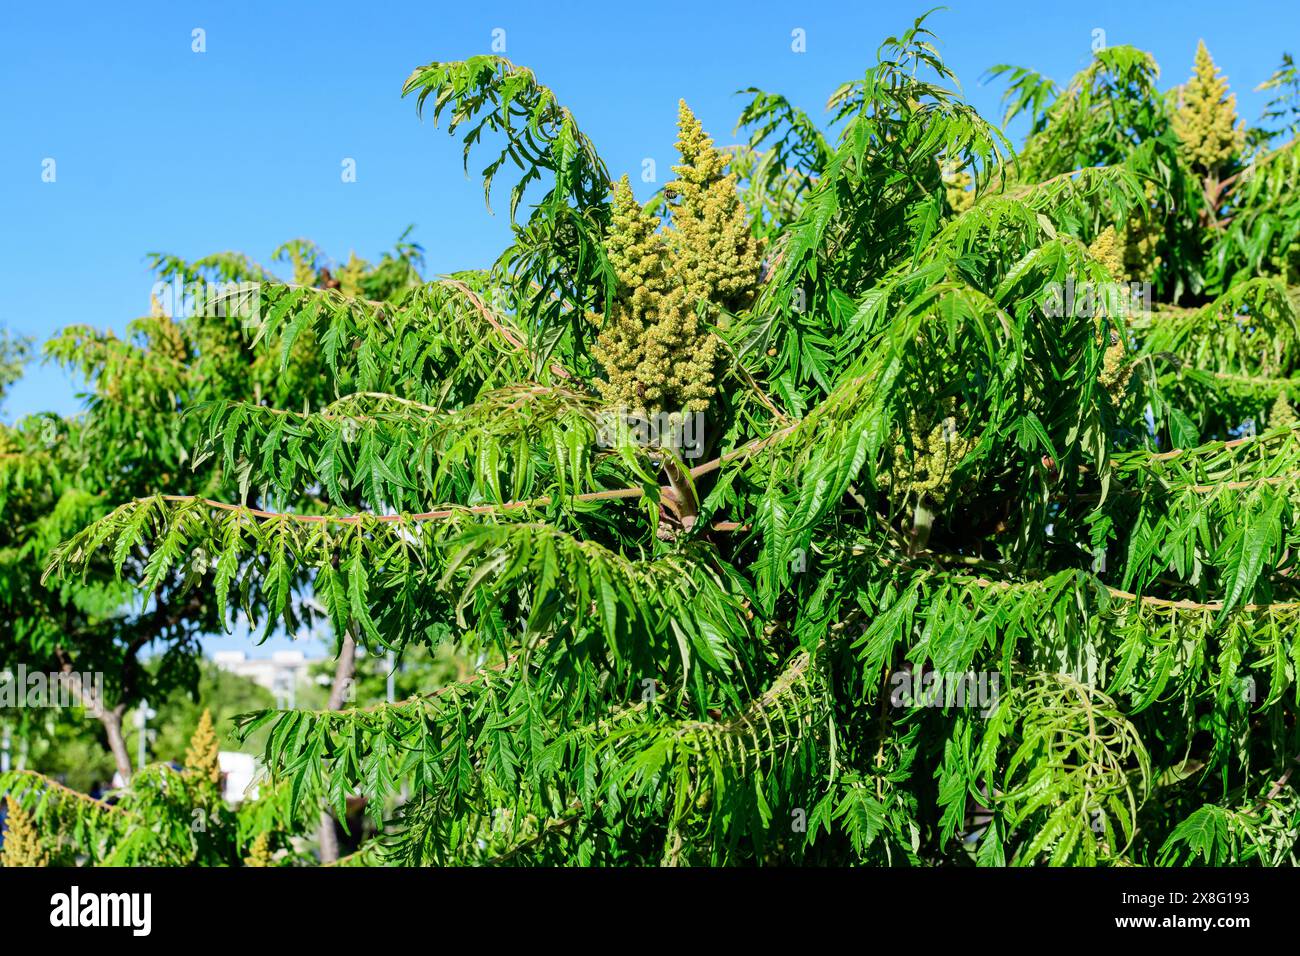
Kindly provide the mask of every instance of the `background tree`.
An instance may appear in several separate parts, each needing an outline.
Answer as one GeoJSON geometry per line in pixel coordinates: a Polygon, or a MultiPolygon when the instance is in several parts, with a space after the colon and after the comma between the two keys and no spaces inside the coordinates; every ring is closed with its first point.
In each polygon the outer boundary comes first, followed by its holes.
{"type": "MultiPolygon", "coordinates": [[[[90,383],[86,412],[69,420],[41,414],[0,430],[0,506],[6,519],[0,538],[2,621],[0,625],[0,664],[25,664],[30,671],[104,674],[104,700],[85,687],[84,706],[99,721],[118,772],[126,780],[133,770],[122,719],[127,709],[146,699],[158,702],[177,687],[194,693],[199,677],[199,635],[219,629],[210,587],[213,570],[200,552],[185,566],[159,574],[155,599],[132,607],[132,593],[115,583],[116,570],[128,565],[147,575],[153,572],[125,552],[102,556],[77,585],[46,588],[38,582],[47,552],[75,528],[107,512],[112,502],[163,485],[178,491],[250,495],[249,476],[191,459],[190,451],[199,440],[199,419],[176,412],[216,401],[329,403],[334,397],[323,382],[321,348],[311,335],[249,348],[256,337],[256,300],[220,299],[229,284],[269,282],[273,274],[239,254],[223,253],[189,263],[163,254],[152,257],[160,281],[176,292],[168,310],[156,299],[152,314],[129,325],[125,339],[81,325],[65,329],[45,346],[46,357],[78,371],[90,383]]],[[[352,257],[349,279],[382,296],[415,281],[421,251],[403,236],[395,251],[373,267],[352,257]]],[[[325,283],[329,274],[313,245],[298,239],[276,253],[312,256],[297,275],[325,283]]],[[[303,504],[328,500],[328,490],[307,492],[303,504]]],[[[292,625],[312,611],[300,608],[291,617],[292,625]]]]}
{"type": "Polygon", "coordinates": [[[3,863],[10,865],[173,866],[295,865],[310,861],[301,835],[316,823],[316,807],[297,804],[289,787],[263,787],[232,809],[223,798],[217,764],[218,742],[210,717],[190,742],[184,764],[155,763],[141,769],[109,802],[75,791],[31,770],[15,770],[0,774],[0,789],[6,791],[9,811],[3,863]]]}

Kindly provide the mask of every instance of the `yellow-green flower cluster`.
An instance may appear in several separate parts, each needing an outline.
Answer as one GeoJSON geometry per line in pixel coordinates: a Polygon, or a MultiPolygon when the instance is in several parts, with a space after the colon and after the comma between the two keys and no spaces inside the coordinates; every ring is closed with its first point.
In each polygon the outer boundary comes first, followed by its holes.
{"type": "Polygon", "coordinates": [[[1111,344],[1105,351],[1103,357],[1103,367],[1098,380],[1114,401],[1118,402],[1127,390],[1134,368],[1133,363],[1128,359],[1126,347],[1119,333],[1111,330],[1111,344]]]}
{"type": "MultiPolygon", "coordinates": [[[[1119,401],[1127,389],[1133,370],[1133,365],[1128,359],[1126,346],[1120,332],[1113,328],[1108,332],[1100,325],[1097,331],[1098,341],[1104,335],[1109,334],[1110,342],[1104,353],[1102,370],[1099,375],[1099,382],[1115,401],[1119,401]]],[[[1097,236],[1089,247],[1089,254],[1103,265],[1117,282],[1126,282],[1128,278],[1125,268],[1126,244],[1115,227],[1108,226],[1097,236]]],[[[1109,300],[1110,296],[1102,296],[1099,300],[1103,303],[1109,300]]]]}
{"type": "Polygon", "coordinates": [[[370,264],[356,255],[355,251],[351,251],[347,262],[339,269],[337,277],[340,283],[340,291],[345,295],[353,297],[361,297],[362,293],[361,281],[365,276],[370,264]]]}
{"type": "Polygon", "coordinates": [[[3,846],[0,850],[0,865],[7,867],[44,867],[49,865],[48,855],[45,850],[38,831],[30,817],[12,797],[6,796],[6,829],[3,846]]]}
{"type": "Polygon", "coordinates": [[[294,244],[290,246],[288,254],[292,264],[294,284],[306,287],[314,286],[317,282],[318,272],[314,262],[304,254],[299,245],[294,244]]]}
{"type": "Polygon", "coordinates": [[[971,188],[973,179],[970,173],[947,164],[942,167],[942,179],[944,184],[945,196],[953,214],[960,214],[971,208],[975,201],[975,193],[971,188]]]}
{"type": "Polygon", "coordinates": [[[1198,44],[1193,75],[1181,91],[1180,104],[1173,117],[1173,128],[1183,145],[1184,154],[1191,165],[1205,172],[1213,173],[1220,169],[1243,148],[1245,135],[1243,125],[1237,120],[1235,94],[1227,94],[1228,80],[1220,75],[1203,41],[1198,44]]]}
{"type": "Polygon", "coordinates": [[[1161,214],[1158,191],[1153,183],[1147,182],[1144,187],[1147,214],[1144,219],[1129,223],[1124,232],[1124,265],[1130,279],[1141,282],[1152,281],[1163,259],[1155,252],[1163,230],[1160,220],[1161,214]]]}
{"type": "Polygon", "coordinates": [[[1116,282],[1126,281],[1125,260],[1125,245],[1113,226],[1107,226],[1094,240],[1089,247],[1089,254],[1104,266],[1116,282]]]}
{"type": "Polygon", "coordinates": [[[880,473],[881,487],[897,500],[910,499],[915,502],[925,502],[941,507],[955,497],[954,470],[976,445],[976,438],[961,436],[955,410],[931,426],[914,412],[909,417],[909,431],[912,436],[913,452],[909,462],[906,444],[896,444],[892,463],[880,473]]]}
{"type": "Polygon", "coordinates": [[[249,855],[244,859],[245,866],[252,867],[270,867],[274,865],[270,844],[270,836],[268,832],[263,832],[256,837],[250,847],[249,855]]]}
{"type": "Polygon", "coordinates": [[[756,289],[761,262],[757,241],[749,234],[747,214],[737,192],[735,177],[726,172],[726,158],[717,150],[687,106],[681,102],[678,147],[682,162],[673,168],[678,177],[664,190],[670,201],[671,227],[660,231],[660,218],[649,215],[636,201],[626,176],[616,185],[607,253],[620,285],[609,320],[592,350],[609,378],[597,384],[606,403],[647,415],[681,411],[704,411],[713,395],[719,343],[703,329],[700,306],[737,310],[749,304],[756,289]]]}
{"type": "Polygon", "coordinates": [[[186,770],[194,773],[202,779],[208,780],[215,784],[220,782],[219,751],[219,743],[209,709],[205,709],[187,750],[184,765],[186,770]]]}
{"type": "Polygon", "coordinates": [[[672,200],[672,230],[666,235],[675,274],[682,281],[692,305],[702,299],[733,312],[747,306],[753,297],[761,266],[758,244],[749,231],[749,216],[739,196],[735,175],[726,173],[727,157],[717,150],[684,100],[679,102],[679,137],[676,144],[682,162],[672,168],[679,178],[666,186],[666,193],[672,200]]]}
{"type": "Polygon", "coordinates": [[[1268,419],[1268,428],[1292,427],[1298,421],[1296,412],[1291,404],[1285,391],[1280,391],[1269,412],[1268,419]]]}

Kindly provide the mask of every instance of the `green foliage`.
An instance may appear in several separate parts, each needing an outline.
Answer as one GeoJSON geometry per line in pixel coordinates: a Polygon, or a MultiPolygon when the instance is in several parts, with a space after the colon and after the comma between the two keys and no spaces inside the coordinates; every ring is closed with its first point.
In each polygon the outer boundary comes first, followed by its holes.
{"type": "MultiPolygon", "coordinates": [[[[123,778],[132,772],[121,723],[124,712],[146,698],[158,703],[178,689],[193,692],[199,679],[197,636],[217,629],[219,620],[210,587],[213,571],[200,553],[153,576],[158,597],[142,606],[117,578],[119,570],[143,568],[124,552],[87,567],[79,583],[43,587],[40,577],[51,549],[75,530],[111,511],[112,504],[162,486],[176,492],[233,495],[248,475],[193,459],[203,421],[177,411],[212,402],[326,403],[334,396],[314,333],[258,338],[255,318],[271,308],[286,288],[269,271],[237,253],[221,253],[189,263],[160,253],[152,258],[158,274],[185,294],[167,308],[155,298],[150,315],[130,323],[123,337],[82,325],[66,328],[45,345],[45,356],[78,371],[90,385],[83,413],[67,418],[41,414],[0,429],[0,506],[6,519],[0,532],[0,665],[24,664],[29,672],[103,674],[103,687],[78,697],[86,715],[96,720],[123,778]],[[201,308],[183,309],[229,281],[257,283],[242,315],[227,298],[201,308]]],[[[68,760],[65,755],[32,753],[35,763],[87,787],[111,776],[98,759],[68,760]]],[[[360,278],[403,295],[410,281],[396,282],[399,262],[408,273],[418,261],[418,248],[402,240],[395,253],[360,278]]],[[[41,722],[23,717],[19,733],[38,734],[41,722]]],[[[57,720],[50,729],[66,735],[70,727],[57,720]]],[[[299,493],[294,502],[320,497],[299,493]]]]}
{"type": "Polygon", "coordinates": [[[25,339],[13,337],[7,329],[0,331],[0,401],[5,396],[11,385],[21,377],[24,364],[28,357],[31,343],[25,339]]]}
{"type": "Polygon", "coordinates": [[[1090,166],[1110,165],[1123,161],[1133,149],[1161,137],[1169,125],[1167,107],[1155,87],[1159,69],[1150,54],[1129,46],[1109,46],[1095,52],[1092,62],[1062,90],[1052,81],[1031,70],[1001,64],[989,70],[990,77],[1007,76],[1009,85],[1003,101],[1008,105],[1004,123],[1025,112],[1031,122],[1031,133],[1012,170],[1021,181],[1035,182],[1090,166]]]}
{"type": "MultiPolygon", "coordinates": [[[[258,798],[245,801],[236,810],[228,806],[210,777],[155,763],[135,774],[128,787],[115,792],[112,804],[79,793],[33,771],[21,770],[0,774],[0,788],[28,814],[31,824],[50,854],[50,865],[135,866],[239,866],[262,834],[285,841],[315,822],[315,810],[291,804],[282,789],[264,788],[258,798]]],[[[292,852],[288,855],[304,863],[304,857],[292,852]]]]}
{"type": "Polygon", "coordinates": [[[529,69],[517,67],[502,57],[484,55],[460,62],[433,63],[415,70],[405,82],[404,95],[415,94],[417,109],[422,113],[431,96],[434,121],[448,114],[448,132],[455,136],[462,127],[466,171],[472,150],[483,145],[484,133],[505,139],[499,151],[482,171],[486,201],[507,159],[522,172],[510,189],[510,216],[516,239],[500,256],[495,267],[518,299],[520,324],[526,331],[529,348],[543,360],[554,346],[554,336],[566,328],[581,340],[587,309],[603,308],[615,283],[601,243],[610,219],[610,180],[604,163],[571,114],[529,69]],[[548,188],[522,223],[516,216],[529,187],[548,188]]]}
{"type": "Polygon", "coordinates": [[[1257,87],[1257,91],[1269,91],[1270,98],[1263,115],[1264,122],[1281,123],[1281,129],[1259,131],[1269,140],[1289,134],[1293,138],[1300,129],[1300,74],[1291,55],[1284,52],[1278,67],[1268,79],[1257,87]]]}
{"type": "MultiPolygon", "coordinates": [[[[474,149],[498,148],[483,175],[488,189],[510,158],[522,171],[510,195],[514,240],[492,270],[391,287],[382,302],[336,289],[265,285],[261,325],[244,343],[298,391],[187,392],[181,417],[190,456],[225,482],[211,491],[124,490],[48,551],[47,584],[74,593],[79,576],[112,569],[147,593],[190,587],[226,622],[236,608],[271,629],[321,614],[375,657],[453,646],[474,671],[395,703],[245,714],[240,730],[265,735],[265,761],[290,816],[362,797],[380,835],[348,863],[545,864],[1121,865],[1291,863],[1300,815],[1289,771],[1300,746],[1296,576],[1299,444],[1278,395],[1296,399],[1297,327],[1288,246],[1300,209],[1288,187],[1295,151],[1243,144],[1208,168],[1187,156],[1151,56],[1126,46],[1104,50],[1064,88],[1029,70],[1005,67],[1010,115],[1027,112],[1033,129],[1019,153],[959,96],[923,18],[883,45],[865,76],[834,91],[825,130],[779,96],[754,90],[740,120],[752,136],[734,155],[741,202],[728,234],[765,240],[758,295],[716,302],[717,373],[698,459],[664,443],[606,440],[599,397],[609,380],[588,347],[631,286],[620,223],[633,212],[571,115],[531,73],[492,56],[420,68],[406,85],[474,149]],[[1135,302],[1127,274],[1152,283],[1135,302]],[[899,695],[900,681],[944,693],[899,695]],[[952,193],[957,171],[974,187],[952,193]]],[[[69,357],[122,346],[83,337],[64,345],[69,357]]],[[[251,856],[242,837],[211,853],[251,856]]]]}

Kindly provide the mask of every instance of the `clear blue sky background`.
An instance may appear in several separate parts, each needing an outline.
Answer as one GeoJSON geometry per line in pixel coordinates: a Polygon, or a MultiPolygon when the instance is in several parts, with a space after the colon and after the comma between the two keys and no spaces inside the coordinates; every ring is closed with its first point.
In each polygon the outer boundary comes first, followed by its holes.
{"type": "MultiPolygon", "coordinates": [[[[151,284],[144,255],[159,250],[191,258],[231,248],[266,263],[277,244],[297,236],[312,238],[333,258],[377,257],[413,222],[431,273],[487,265],[506,241],[505,190],[495,217],[486,211],[474,163],[466,179],[457,142],[415,116],[414,103],[399,96],[403,80],[419,64],[490,52],[494,28],[505,30],[506,56],[537,71],[595,141],[614,175],[639,173],[644,157],[655,158],[662,181],[672,163],[677,99],[684,96],[719,143],[729,142],[741,102],[734,91],[753,85],[784,94],[816,116],[836,85],[862,74],[882,38],[903,29],[933,3],[475,3],[201,0],[113,3],[6,3],[0,30],[0,326],[41,340],[74,321],[116,329],[147,310],[151,284]],[[806,30],[807,52],[791,52],[791,30],[806,30]],[[57,182],[41,182],[42,160],[57,161],[57,182]],[[341,182],[341,162],[356,160],[357,183],[341,182]],[[194,28],[206,30],[206,53],[191,51],[194,28]]],[[[1022,0],[957,0],[930,20],[969,100],[989,117],[998,118],[1001,87],[980,85],[982,73],[994,63],[1026,64],[1063,82],[1088,62],[1094,29],[1104,29],[1108,44],[1133,44],[1155,53],[1166,86],[1185,81],[1200,37],[1229,78],[1244,118],[1255,121],[1266,97],[1254,92],[1287,50],[1300,55],[1300,3],[1277,0],[1051,3],[1022,0]]],[[[78,385],[57,368],[33,363],[0,412],[6,421],[40,410],[76,411],[78,385]]]]}

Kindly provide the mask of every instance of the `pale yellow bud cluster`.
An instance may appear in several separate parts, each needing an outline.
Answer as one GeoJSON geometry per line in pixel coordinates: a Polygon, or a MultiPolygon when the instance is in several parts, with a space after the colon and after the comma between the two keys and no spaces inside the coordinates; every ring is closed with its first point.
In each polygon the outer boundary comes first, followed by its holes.
{"type": "Polygon", "coordinates": [[[943,417],[931,426],[913,411],[908,418],[913,447],[910,462],[906,445],[900,442],[895,447],[892,463],[880,473],[880,486],[897,501],[924,502],[942,507],[956,496],[954,473],[956,468],[977,443],[975,438],[962,436],[955,409],[951,408],[952,413],[943,417]]]}
{"type": "Polygon", "coordinates": [[[941,172],[947,202],[954,214],[960,214],[971,208],[975,201],[975,194],[971,187],[973,182],[973,178],[970,173],[963,170],[958,170],[950,164],[944,164],[941,172]]]}
{"type": "Polygon", "coordinates": [[[149,331],[150,349],[155,355],[169,359],[176,363],[184,363],[189,358],[189,351],[183,331],[174,319],[163,316],[152,319],[149,331]]]}
{"type": "Polygon", "coordinates": [[[1271,407],[1268,416],[1268,428],[1293,427],[1298,420],[1296,412],[1290,403],[1286,391],[1281,391],[1271,407]]]}
{"type": "Polygon", "coordinates": [[[675,274],[682,280],[692,304],[702,299],[733,312],[747,306],[753,297],[762,263],[757,242],[749,232],[749,215],[741,201],[735,176],[726,172],[727,157],[717,150],[683,99],[679,104],[679,137],[676,145],[682,162],[672,168],[679,178],[667,185],[666,192],[672,201],[672,230],[667,235],[675,274]]]}
{"type": "Polygon", "coordinates": [[[356,255],[355,251],[351,251],[347,262],[338,271],[339,289],[345,295],[352,297],[361,297],[362,292],[361,283],[369,267],[369,263],[356,255]]]}
{"type": "Polygon", "coordinates": [[[748,216],[737,191],[735,176],[726,173],[726,157],[718,151],[683,101],[680,114],[678,148],[683,162],[673,168],[679,178],[665,188],[671,211],[671,227],[660,231],[660,218],[649,215],[635,199],[626,176],[616,185],[607,253],[619,285],[609,320],[592,350],[608,377],[597,384],[606,403],[653,416],[663,411],[704,411],[713,395],[720,343],[705,331],[700,315],[701,308],[742,309],[755,294],[761,261],[758,245],[748,231],[748,216]]]}
{"type": "Polygon", "coordinates": [[[1104,266],[1115,281],[1126,281],[1126,273],[1124,265],[1125,255],[1125,245],[1113,226],[1107,226],[1088,247],[1089,254],[1104,266]]]}
{"type": "Polygon", "coordinates": [[[1142,221],[1130,222],[1124,232],[1124,265],[1131,280],[1142,282],[1152,281],[1163,259],[1155,253],[1163,230],[1160,220],[1159,197],[1158,190],[1153,183],[1147,182],[1144,187],[1147,215],[1142,221]]]}
{"type": "Polygon", "coordinates": [[[219,743],[211,715],[209,710],[205,709],[187,750],[184,765],[185,769],[214,784],[220,782],[219,751],[219,743]]]}
{"type": "Polygon", "coordinates": [[[1237,119],[1235,94],[1227,94],[1228,84],[1226,78],[1220,75],[1203,41],[1198,44],[1193,75],[1181,90],[1180,104],[1172,119],[1173,128],[1183,145],[1184,156],[1192,166],[1212,174],[1220,169],[1243,149],[1245,137],[1243,124],[1237,119]]]}
{"type": "Polygon", "coordinates": [[[244,859],[245,866],[252,867],[273,867],[273,858],[270,846],[270,835],[266,831],[257,836],[250,847],[249,856],[244,859]]]}
{"type": "Polygon", "coordinates": [[[289,253],[293,270],[293,281],[295,285],[310,287],[316,284],[318,274],[314,263],[307,258],[295,247],[291,249],[289,253]]]}
{"type": "MultiPolygon", "coordinates": [[[[1109,333],[1111,340],[1103,355],[1103,367],[1098,380],[1114,401],[1118,401],[1126,390],[1133,371],[1132,363],[1128,360],[1126,346],[1119,332],[1113,329],[1109,333]]],[[[1116,228],[1108,226],[1094,240],[1088,250],[1090,255],[1102,264],[1116,281],[1128,281],[1124,266],[1126,247],[1116,228]]],[[[1105,334],[1104,329],[1098,328],[1098,338],[1105,334]]]]}
{"type": "Polygon", "coordinates": [[[6,810],[4,842],[0,852],[0,865],[7,867],[44,867],[49,865],[48,855],[42,843],[39,832],[31,818],[12,797],[6,795],[6,810]]]}
{"type": "Polygon", "coordinates": [[[1112,343],[1105,351],[1103,357],[1103,367],[1098,379],[1103,388],[1109,393],[1114,401],[1118,402],[1127,390],[1134,368],[1127,355],[1127,350],[1123,341],[1117,332],[1112,332],[1112,343]]]}

